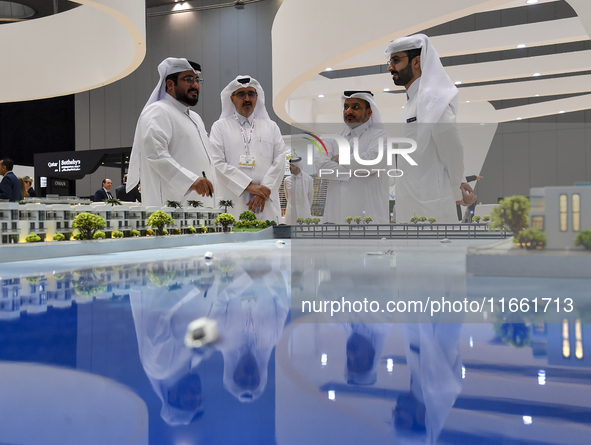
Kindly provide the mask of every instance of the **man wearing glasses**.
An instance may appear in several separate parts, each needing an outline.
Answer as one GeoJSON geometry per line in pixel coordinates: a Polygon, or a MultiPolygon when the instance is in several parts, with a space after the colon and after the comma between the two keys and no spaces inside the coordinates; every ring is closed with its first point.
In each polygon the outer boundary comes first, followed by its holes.
{"type": "Polygon", "coordinates": [[[402,136],[417,141],[417,148],[413,155],[413,159],[419,165],[411,166],[400,156],[397,160],[397,168],[404,171],[404,175],[396,180],[396,206],[397,222],[408,222],[412,216],[436,217],[437,222],[449,223],[458,222],[456,204],[467,206],[475,202],[476,198],[471,187],[465,182],[463,149],[456,126],[456,119],[458,104],[458,90],[447,75],[436,52],[425,34],[418,34],[408,37],[404,37],[391,42],[385,52],[388,62],[388,69],[395,84],[406,88],[408,100],[404,108],[402,136]]]}
{"type": "Polygon", "coordinates": [[[217,187],[217,198],[227,200],[232,200],[234,204],[232,212],[236,217],[246,210],[256,212],[258,220],[272,220],[278,222],[281,215],[281,209],[278,192],[285,170],[286,148],[278,126],[270,119],[265,107],[263,90],[258,81],[250,76],[237,76],[221,93],[221,101],[222,111],[219,120],[214,123],[211,130],[211,150],[213,163],[216,169],[217,187]]]}
{"type": "Polygon", "coordinates": [[[209,152],[209,140],[201,117],[189,108],[197,104],[200,91],[200,65],[182,58],[167,58],[157,67],[161,79],[149,99],[140,116],[136,129],[129,167],[126,189],[128,193],[141,181],[142,193],[142,204],[148,206],[164,206],[168,200],[184,203],[188,200],[197,200],[197,193],[203,197],[204,206],[214,206],[213,185],[208,178],[213,178],[213,168],[209,152]]]}

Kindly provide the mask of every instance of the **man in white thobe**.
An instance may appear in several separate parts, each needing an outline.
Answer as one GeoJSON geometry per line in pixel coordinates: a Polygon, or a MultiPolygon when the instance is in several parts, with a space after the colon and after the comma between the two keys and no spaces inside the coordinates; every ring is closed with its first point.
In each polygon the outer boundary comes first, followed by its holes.
{"type": "Polygon", "coordinates": [[[222,112],[219,120],[213,124],[210,135],[212,160],[216,170],[216,197],[221,200],[232,200],[234,205],[230,211],[236,218],[245,210],[256,212],[258,220],[273,220],[278,222],[281,215],[281,209],[278,191],[284,174],[286,153],[286,148],[278,126],[269,117],[264,105],[264,92],[258,81],[249,76],[237,76],[221,93],[222,112]]]}
{"type": "Polygon", "coordinates": [[[130,192],[141,180],[142,194],[142,204],[146,206],[164,206],[168,200],[184,203],[188,200],[196,200],[201,194],[204,206],[214,206],[213,185],[208,178],[213,179],[214,172],[209,153],[209,142],[203,122],[199,115],[188,108],[197,104],[200,90],[200,65],[182,58],[167,58],[158,67],[160,80],[143,110],[140,116],[136,129],[130,161],[126,191],[130,192]]]}
{"type": "Polygon", "coordinates": [[[286,212],[286,223],[291,225],[295,224],[298,218],[311,218],[311,207],[314,195],[313,178],[308,174],[301,170],[301,157],[294,157],[289,160],[291,175],[284,178],[284,188],[287,201],[286,212]]]}
{"type": "MultiPolygon", "coordinates": [[[[328,178],[329,182],[323,221],[343,225],[346,217],[371,217],[374,224],[389,224],[389,210],[388,177],[386,171],[373,171],[386,168],[386,155],[380,163],[371,166],[358,164],[351,155],[351,165],[339,165],[337,143],[329,139],[326,144],[328,155],[323,154],[315,159],[315,166],[321,178],[328,178]],[[372,173],[365,176],[366,171],[372,173]],[[335,173],[325,174],[326,171],[335,173]]],[[[389,135],[384,128],[377,105],[370,91],[347,90],[342,97],[345,128],[340,134],[348,140],[353,154],[354,141],[357,137],[359,144],[359,158],[363,160],[373,160],[378,158],[379,144],[381,138],[384,145],[389,135]]]]}
{"type": "Polygon", "coordinates": [[[417,141],[417,148],[411,157],[418,165],[412,166],[400,155],[397,159],[397,168],[404,172],[403,176],[396,179],[396,208],[397,222],[408,222],[412,216],[434,217],[440,223],[452,223],[458,221],[456,204],[468,206],[477,200],[472,189],[465,181],[463,149],[456,125],[456,118],[458,106],[458,91],[445,72],[438,55],[425,34],[418,34],[398,39],[390,43],[384,54],[389,60],[388,70],[391,74],[395,84],[406,88],[408,100],[404,108],[402,136],[417,141]]]}

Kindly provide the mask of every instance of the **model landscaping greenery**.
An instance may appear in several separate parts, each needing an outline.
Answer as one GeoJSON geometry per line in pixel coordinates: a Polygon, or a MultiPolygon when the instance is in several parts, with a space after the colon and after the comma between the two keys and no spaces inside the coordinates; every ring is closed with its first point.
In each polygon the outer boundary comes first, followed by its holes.
{"type": "Polygon", "coordinates": [[[368,224],[372,222],[373,221],[371,217],[369,216],[367,216],[363,218],[363,222],[366,224],[368,224]]]}
{"type": "Polygon", "coordinates": [[[236,222],[234,216],[228,213],[222,213],[216,218],[215,223],[217,225],[222,225],[224,231],[228,231],[229,226],[235,224],[236,222]]]}
{"type": "Polygon", "coordinates": [[[474,215],[472,218],[472,222],[477,223],[479,223],[481,219],[481,217],[477,215],[474,215]]]}
{"type": "Polygon", "coordinates": [[[203,206],[203,203],[201,201],[195,200],[191,200],[187,201],[188,204],[189,205],[195,208],[198,208],[203,206]]]}
{"type": "Polygon", "coordinates": [[[111,238],[122,238],[124,237],[124,233],[121,231],[113,231],[111,234],[111,238]]]}
{"type": "MultiPolygon", "coordinates": [[[[528,198],[518,195],[505,198],[500,201],[500,206],[493,208],[491,212],[491,221],[488,226],[491,228],[508,229],[513,232],[514,238],[513,242],[520,245],[523,248],[533,244],[539,246],[542,241],[540,235],[530,231],[525,234],[520,233],[528,228],[528,224],[530,205],[528,198]],[[522,236],[526,237],[522,240],[522,236]]],[[[544,234],[543,244],[545,247],[546,241],[544,234]]],[[[544,247],[534,247],[537,248],[542,248],[544,247]]]]}
{"type": "Polygon", "coordinates": [[[360,224],[361,220],[362,222],[362,217],[360,216],[356,216],[358,217],[354,217],[353,220],[356,224],[360,224]]]}
{"type": "Polygon", "coordinates": [[[218,202],[219,208],[224,208],[224,213],[227,213],[227,208],[229,207],[234,208],[234,205],[232,200],[219,200],[218,202]]]}
{"type": "Polygon", "coordinates": [[[345,218],[345,223],[350,224],[351,224],[352,220],[353,222],[353,217],[349,216],[345,218]]]}
{"type": "Polygon", "coordinates": [[[575,238],[574,242],[576,246],[583,246],[586,250],[591,250],[591,229],[587,229],[580,232],[579,232],[575,238]]]}
{"type": "Polygon", "coordinates": [[[254,212],[250,211],[243,211],[239,216],[239,220],[242,221],[248,220],[249,221],[255,221],[257,220],[256,215],[254,212]]]}
{"type": "Polygon", "coordinates": [[[147,222],[149,226],[155,228],[158,235],[164,235],[169,233],[165,230],[165,226],[171,226],[175,224],[171,216],[159,209],[150,215],[147,222]]]}
{"type": "Polygon", "coordinates": [[[433,217],[429,217],[427,220],[428,222],[432,224],[436,222],[436,218],[433,217]]]}
{"type": "Polygon", "coordinates": [[[521,248],[525,248],[529,250],[542,249],[546,247],[547,241],[546,234],[539,230],[531,228],[527,228],[520,232],[516,242],[520,245],[521,248]]]}
{"type": "Polygon", "coordinates": [[[130,232],[130,236],[133,237],[138,237],[140,236],[140,232],[137,230],[131,230],[130,232]]]}
{"type": "Polygon", "coordinates": [[[182,205],[181,203],[177,201],[167,200],[167,207],[176,208],[182,209],[182,205]]]}
{"type": "Polygon", "coordinates": [[[197,231],[193,226],[189,226],[188,229],[189,233],[192,234],[193,234],[197,233],[197,231]]]}
{"type": "Polygon", "coordinates": [[[106,234],[104,232],[100,231],[96,231],[93,235],[93,239],[104,239],[106,238],[106,234]]]}
{"type": "Polygon", "coordinates": [[[410,218],[409,222],[415,224],[418,222],[418,217],[416,216],[414,216],[410,218]]]}
{"type": "Polygon", "coordinates": [[[63,234],[59,233],[57,233],[51,238],[55,241],[62,241],[66,239],[66,238],[63,234]]]}
{"type": "Polygon", "coordinates": [[[75,217],[72,226],[73,228],[78,229],[82,236],[83,237],[75,239],[84,239],[89,240],[93,239],[95,234],[98,230],[106,227],[106,222],[101,216],[92,214],[87,212],[83,212],[75,217]]]}
{"type": "Polygon", "coordinates": [[[41,241],[41,237],[40,239],[39,235],[31,233],[25,239],[25,240],[27,243],[34,242],[39,242],[41,241]]]}

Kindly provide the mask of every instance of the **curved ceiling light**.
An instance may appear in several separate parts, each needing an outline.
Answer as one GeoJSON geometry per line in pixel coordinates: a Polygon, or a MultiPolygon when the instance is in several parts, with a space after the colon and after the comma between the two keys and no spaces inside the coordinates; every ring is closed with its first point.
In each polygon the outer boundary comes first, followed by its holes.
{"type": "Polygon", "coordinates": [[[68,11],[34,20],[25,21],[0,27],[0,41],[15,43],[1,46],[0,55],[4,67],[0,72],[0,102],[12,102],[60,96],[89,90],[115,82],[133,72],[142,62],[146,54],[145,0],[76,0],[81,6],[68,11]],[[23,82],[31,76],[35,76],[36,82],[23,82]]]}
{"type": "Polygon", "coordinates": [[[35,10],[28,6],[15,2],[4,1],[0,1],[0,22],[11,22],[24,20],[30,18],[35,15],[35,10]]]}

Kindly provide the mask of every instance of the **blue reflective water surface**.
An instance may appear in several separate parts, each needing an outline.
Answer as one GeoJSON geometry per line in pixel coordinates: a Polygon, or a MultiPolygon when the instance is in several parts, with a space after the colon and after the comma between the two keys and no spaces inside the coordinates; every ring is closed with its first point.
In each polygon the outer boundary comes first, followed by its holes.
{"type": "Polygon", "coordinates": [[[466,248],[481,241],[454,241],[450,246],[433,241],[288,242],[284,246],[275,240],[1,264],[0,274],[0,444],[150,444],[154,445],[253,444],[591,444],[591,327],[584,322],[589,314],[591,279],[570,279],[466,277],[466,248]],[[388,314],[301,312],[301,301],[321,302],[365,297],[382,305],[389,301],[445,299],[470,301],[494,298],[574,298],[576,310],[549,315],[530,310],[518,316],[493,305],[473,315],[436,316],[429,319],[388,314]],[[184,341],[188,323],[203,316],[216,321],[220,340],[200,349],[187,348],[184,341]],[[367,255],[390,249],[393,255],[367,255]],[[213,260],[204,259],[205,251],[213,252],[213,260]]]}

